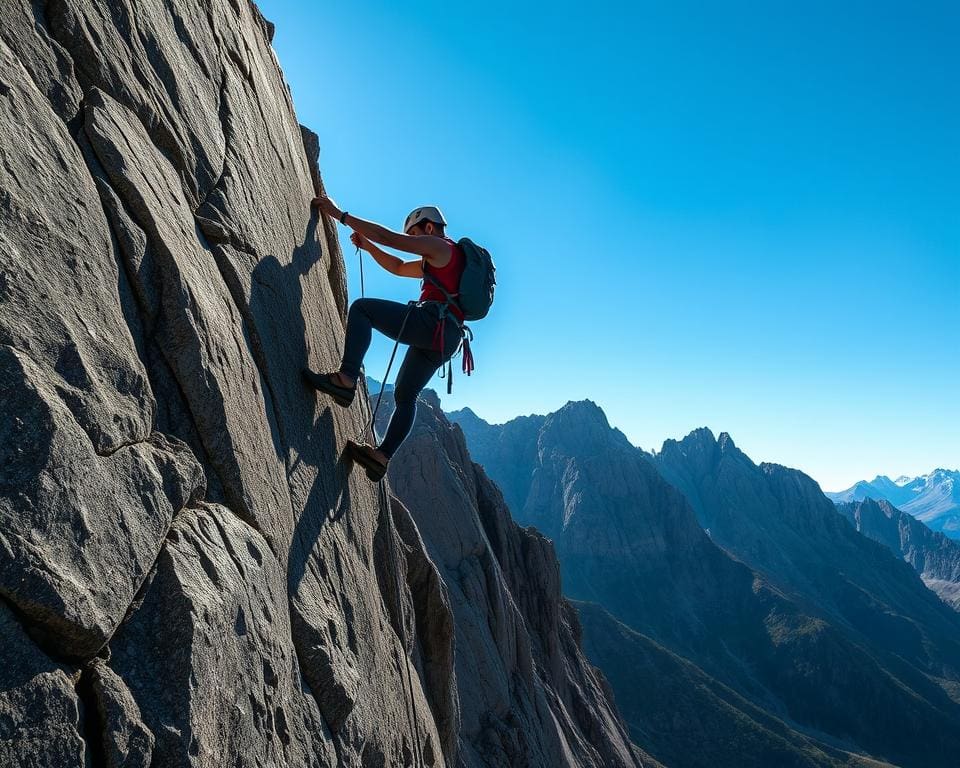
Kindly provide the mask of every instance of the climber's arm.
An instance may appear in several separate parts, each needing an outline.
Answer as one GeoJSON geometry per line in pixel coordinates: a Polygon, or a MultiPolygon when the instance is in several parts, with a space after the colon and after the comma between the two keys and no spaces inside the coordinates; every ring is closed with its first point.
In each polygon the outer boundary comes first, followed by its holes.
{"type": "Polygon", "coordinates": [[[358,247],[368,251],[377,263],[390,273],[403,277],[423,278],[422,259],[405,261],[380,249],[356,230],[351,236],[351,241],[358,247]]]}
{"type": "MultiPolygon", "coordinates": [[[[442,238],[428,235],[412,236],[395,232],[374,222],[365,220],[348,213],[343,222],[372,241],[402,251],[423,256],[432,264],[439,267],[445,266],[450,257],[450,245],[442,238]]],[[[317,206],[325,213],[339,220],[344,214],[329,197],[321,195],[314,199],[313,204],[317,206]]]]}
{"type": "Polygon", "coordinates": [[[396,274],[403,277],[422,279],[424,275],[423,268],[423,260],[421,259],[413,260],[403,261],[399,269],[396,274]]]}
{"type": "Polygon", "coordinates": [[[429,235],[413,236],[399,233],[375,223],[358,218],[352,214],[348,214],[344,223],[374,242],[408,253],[414,254],[424,257],[432,264],[439,267],[445,266],[450,258],[450,246],[448,242],[439,237],[429,235]]]}

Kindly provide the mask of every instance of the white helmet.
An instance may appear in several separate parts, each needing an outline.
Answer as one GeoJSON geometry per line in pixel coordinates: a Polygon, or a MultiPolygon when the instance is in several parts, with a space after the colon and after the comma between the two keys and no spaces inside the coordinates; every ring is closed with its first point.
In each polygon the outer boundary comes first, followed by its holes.
{"type": "Polygon", "coordinates": [[[441,225],[446,226],[447,223],[438,207],[434,206],[422,206],[410,212],[404,223],[403,232],[405,233],[412,227],[425,221],[429,221],[441,225]]]}

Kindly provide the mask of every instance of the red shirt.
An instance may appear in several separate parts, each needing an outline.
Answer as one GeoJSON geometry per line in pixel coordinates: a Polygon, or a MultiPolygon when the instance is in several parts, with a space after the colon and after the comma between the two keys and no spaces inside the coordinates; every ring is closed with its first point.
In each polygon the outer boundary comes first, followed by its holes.
{"type": "MultiPolygon", "coordinates": [[[[428,274],[435,280],[441,284],[454,299],[458,297],[460,280],[465,266],[465,256],[462,250],[450,238],[443,238],[450,244],[452,255],[447,265],[441,268],[429,266],[425,259],[423,266],[424,272],[428,274]]],[[[441,290],[428,280],[423,279],[420,301],[437,301],[446,303],[446,298],[441,290]]],[[[452,313],[462,322],[464,313],[454,304],[449,304],[452,313]]]]}

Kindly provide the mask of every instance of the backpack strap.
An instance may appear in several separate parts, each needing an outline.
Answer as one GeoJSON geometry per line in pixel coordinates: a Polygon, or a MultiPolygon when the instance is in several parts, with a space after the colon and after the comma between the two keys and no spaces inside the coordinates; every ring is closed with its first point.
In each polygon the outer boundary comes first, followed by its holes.
{"type": "Polygon", "coordinates": [[[459,295],[459,293],[452,294],[435,278],[427,272],[427,266],[425,258],[424,260],[423,271],[424,279],[428,281],[434,286],[439,289],[444,296],[448,304],[453,304],[456,308],[462,312],[462,309],[454,297],[459,295]]]}

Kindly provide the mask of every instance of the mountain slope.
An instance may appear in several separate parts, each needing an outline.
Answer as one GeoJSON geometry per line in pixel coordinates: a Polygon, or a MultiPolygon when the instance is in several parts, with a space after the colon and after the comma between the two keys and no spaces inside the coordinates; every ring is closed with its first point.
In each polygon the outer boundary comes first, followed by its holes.
{"type": "MultiPolygon", "coordinates": [[[[480,757],[492,747],[503,765],[651,766],[656,764],[641,753],[635,754],[603,680],[580,651],[579,624],[571,606],[561,597],[559,565],[550,542],[534,530],[520,528],[512,521],[499,491],[472,462],[462,436],[444,417],[435,394],[427,390],[420,402],[414,428],[390,464],[390,483],[418,526],[428,552],[448,586],[455,623],[456,673],[462,691],[461,742],[467,745],[462,756],[467,766],[491,764],[480,757]]],[[[393,403],[385,401],[380,418],[384,428],[393,403]]]]}
{"type": "MultiPolygon", "coordinates": [[[[754,468],[759,475],[747,474],[732,486],[744,499],[769,500],[785,521],[772,527],[761,519],[749,519],[744,538],[762,557],[763,569],[730,556],[699,524],[726,530],[726,520],[737,521],[737,505],[715,504],[715,489],[704,483],[676,483],[693,505],[661,477],[659,464],[629,444],[592,403],[572,403],[546,417],[533,445],[517,445],[485,456],[482,444],[476,456],[495,480],[505,463],[514,473],[523,456],[536,455],[535,463],[525,465],[527,481],[523,504],[514,514],[522,522],[536,525],[555,541],[567,596],[598,603],[627,626],[682,657],[750,703],[822,741],[826,738],[847,751],[862,751],[904,765],[950,765],[954,725],[960,717],[957,703],[950,698],[955,678],[950,667],[956,655],[955,615],[926,590],[913,570],[852,530],[812,483],[805,484],[789,473],[754,468]],[[820,527],[828,534],[861,537],[863,545],[851,545],[867,564],[872,557],[878,573],[864,580],[869,590],[837,579],[835,571],[793,557],[808,550],[794,540],[820,527]],[[891,615],[870,589],[887,596],[905,615],[891,615]],[[825,584],[840,589],[822,605],[814,596],[825,584]],[[891,635],[877,640],[865,638],[869,626],[891,635]],[[891,648],[898,647],[911,662],[906,664],[891,648]],[[911,599],[920,600],[918,609],[908,607],[911,599]]],[[[696,478],[712,467],[719,445],[705,439],[692,442],[687,473],[696,478]]],[[[623,671],[608,665],[605,670],[616,688],[623,671]]],[[[728,452],[736,450],[730,439],[720,439],[728,452]]]]}
{"type": "Polygon", "coordinates": [[[826,768],[834,766],[881,766],[886,764],[848,754],[803,735],[777,717],[759,708],[688,661],[621,623],[596,604],[575,603],[584,631],[584,649],[601,667],[620,670],[611,679],[621,710],[633,733],[642,734],[642,741],[668,765],[701,768],[728,765],[740,768],[826,768]]]}
{"type": "Polygon", "coordinates": [[[898,510],[885,501],[865,500],[854,503],[839,503],[836,508],[862,534],[882,544],[913,566],[928,587],[956,609],[960,609],[960,544],[939,533],[933,532],[922,523],[911,516],[898,510]]]}
{"type": "Polygon", "coordinates": [[[945,608],[925,586],[912,568],[851,528],[813,480],[798,471],[772,464],[755,465],[724,433],[716,440],[708,430],[700,429],[680,441],[667,440],[654,462],[667,479],[686,494],[703,526],[709,529],[713,540],[799,600],[807,601],[855,641],[906,659],[922,674],[938,677],[960,667],[960,617],[945,608]]]}

